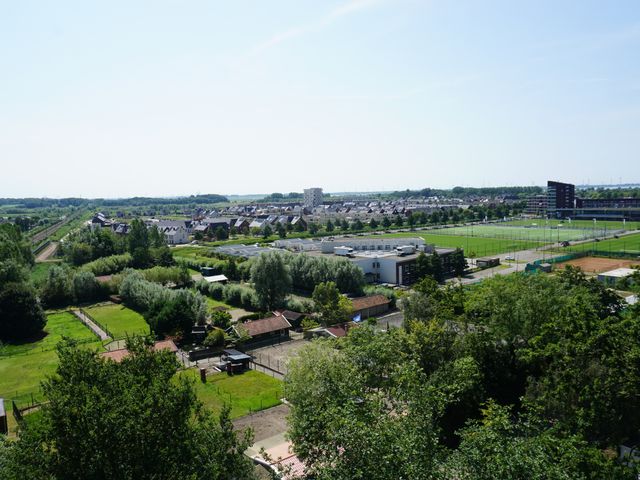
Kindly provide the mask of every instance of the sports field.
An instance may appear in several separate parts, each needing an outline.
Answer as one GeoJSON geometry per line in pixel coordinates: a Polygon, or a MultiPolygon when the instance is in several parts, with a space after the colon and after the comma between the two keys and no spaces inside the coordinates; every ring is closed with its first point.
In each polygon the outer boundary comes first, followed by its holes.
{"type": "Polygon", "coordinates": [[[576,251],[574,252],[591,251],[597,255],[597,252],[601,252],[604,254],[607,252],[633,254],[640,256],[640,233],[638,234],[626,235],[611,239],[595,242],[588,242],[577,245],[573,245],[562,250],[565,251],[576,251]]]}
{"type": "Polygon", "coordinates": [[[614,230],[625,230],[630,231],[640,229],[640,222],[634,221],[609,221],[597,220],[594,224],[593,220],[563,220],[528,219],[526,220],[516,220],[505,222],[504,225],[521,226],[541,226],[556,227],[560,225],[562,227],[586,229],[593,229],[594,227],[598,230],[605,230],[609,231],[614,230]]]}
{"type": "Polygon", "coordinates": [[[41,399],[40,383],[46,376],[54,373],[58,362],[55,346],[61,341],[63,336],[74,339],[88,348],[102,350],[101,343],[93,333],[71,313],[63,312],[48,315],[48,320],[45,330],[46,335],[39,339],[30,343],[16,344],[6,344],[0,347],[0,396],[6,400],[15,400],[21,406],[31,401],[32,393],[36,401],[41,399]]]}
{"type": "Polygon", "coordinates": [[[540,247],[544,245],[541,241],[527,241],[480,237],[474,237],[458,235],[453,235],[437,234],[432,231],[415,231],[417,232],[386,234],[371,238],[398,237],[422,237],[428,244],[433,244],[439,247],[452,248],[463,248],[467,257],[479,257],[499,254],[540,247]]]}
{"type": "Polygon", "coordinates": [[[150,333],[149,326],[142,315],[122,305],[116,304],[106,304],[84,309],[112,338],[117,339],[138,335],[146,335],[150,333]]]}
{"type": "Polygon", "coordinates": [[[528,226],[519,226],[508,223],[498,224],[479,225],[445,228],[431,233],[441,232],[448,235],[460,235],[464,236],[494,238],[525,241],[537,241],[547,243],[553,243],[565,241],[574,241],[585,240],[611,234],[620,230],[605,229],[598,227],[597,229],[577,228],[570,227],[566,224],[563,226],[532,225],[528,226]]]}

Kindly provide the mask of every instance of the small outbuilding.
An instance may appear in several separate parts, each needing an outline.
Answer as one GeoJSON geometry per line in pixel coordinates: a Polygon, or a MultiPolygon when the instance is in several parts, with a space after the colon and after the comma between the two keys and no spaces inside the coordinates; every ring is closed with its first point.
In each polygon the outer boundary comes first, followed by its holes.
{"type": "Polygon", "coordinates": [[[628,277],[632,275],[639,270],[631,268],[618,268],[616,269],[598,274],[598,280],[608,286],[614,286],[618,281],[628,277]]]}
{"type": "Polygon", "coordinates": [[[383,295],[379,294],[370,296],[360,297],[352,299],[353,310],[354,318],[359,315],[361,319],[365,319],[374,316],[382,314],[388,311],[390,306],[391,301],[383,295]]]}
{"type": "Polygon", "coordinates": [[[221,358],[221,362],[223,367],[227,372],[232,373],[236,373],[244,371],[249,369],[249,365],[252,359],[251,356],[237,350],[233,349],[224,349],[221,358]]]}
{"type": "Polygon", "coordinates": [[[243,330],[252,338],[246,343],[258,343],[262,342],[269,343],[273,343],[289,339],[289,333],[292,327],[288,320],[283,315],[279,314],[271,317],[256,320],[252,320],[234,325],[235,332],[240,336],[244,333],[243,330]]]}
{"type": "Polygon", "coordinates": [[[221,274],[220,275],[204,276],[203,275],[203,279],[209,283],[216,283],[225,284],[228,282],[228,278],[225,275],[221,274]]]}
{"type": "Polygon", "coordinates": [[[476,259],[475,264],[476,262],[476,267],[483,269],[485,269],[495,267],[500,265],[500,259],[497,257],[483,257],[485,258],[480,258],[476,259]]]}

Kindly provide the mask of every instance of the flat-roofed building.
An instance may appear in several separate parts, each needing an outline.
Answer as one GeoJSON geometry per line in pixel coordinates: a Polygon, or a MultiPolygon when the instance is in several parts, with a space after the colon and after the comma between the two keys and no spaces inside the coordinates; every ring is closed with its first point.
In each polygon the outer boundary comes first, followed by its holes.
{"type": "Polygon", "coordinates": [[[323,200],[323,192],[322,188],[313,188],[304,189],[304,206],[309,208],[313,208],[318,206],[322,204],[323,200]]]}

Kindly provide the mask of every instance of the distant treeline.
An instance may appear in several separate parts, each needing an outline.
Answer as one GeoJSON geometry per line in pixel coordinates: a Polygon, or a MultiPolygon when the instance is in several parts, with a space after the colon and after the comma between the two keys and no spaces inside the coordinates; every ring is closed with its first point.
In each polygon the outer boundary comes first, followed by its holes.
{"type": "Polygon", "coordinates": [[[640,188],[604,188],[592,188],[581,190],[575,194],[581,198],[599,199],[628,198],[640,198],[640,188]]]}
{"type": "Polygon", "coordinates": [[[412,197],[432,197],[434,196],[446,198],[462,198],[474,196],[491,196],[506,195],[523,197],[532,195],[545,193],[543,187],[537,186],[487,187],[478,188],[472,187],[462,187],[458,186],[451,189],[438,189],[426,188],[419,190],[411,190],[397,191],[381,195],[395,198],[412,197]]]}
{"type": "Polygon", "coordinates": [[[183,197],[168,198],[156,197],[136,197],[120,199],[103,199],[63,198],[59,199],[45,198],[0,198],[0,205],[12,205],[27,208],[61,207],[90,205],[97,208],[101,206],[114,207],[160,205],[210,204],[228,202],[227,196],[215,194],[204,194],[202,195],[194,195],[183,197]]]}

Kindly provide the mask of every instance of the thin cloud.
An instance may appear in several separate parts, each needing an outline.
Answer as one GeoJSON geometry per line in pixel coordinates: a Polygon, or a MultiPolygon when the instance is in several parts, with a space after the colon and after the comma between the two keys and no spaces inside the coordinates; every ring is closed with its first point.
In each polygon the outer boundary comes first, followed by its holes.
{"type": "Polygon", "coordinates": [[[262,53],[282,43],[309,33],[316,32],[327,27],[339,19],[350,15],[373,7],[381,3],[386,0],[351,0],[340,6],[337,7],[315,22],[299,26],[277,33],[267,40],[258,44],[251,49],[248,56],[254,56],[262,53]]]}

